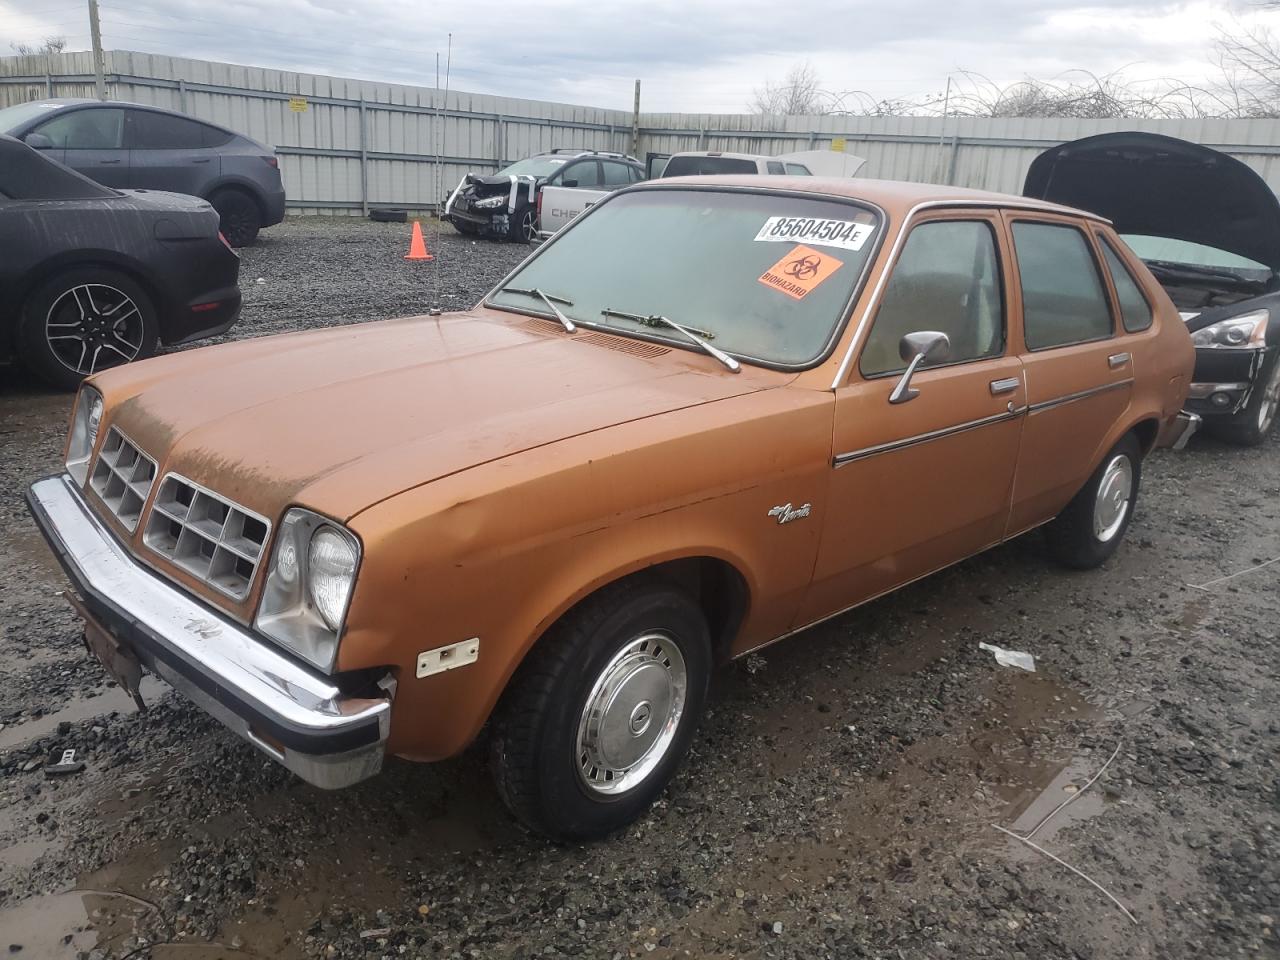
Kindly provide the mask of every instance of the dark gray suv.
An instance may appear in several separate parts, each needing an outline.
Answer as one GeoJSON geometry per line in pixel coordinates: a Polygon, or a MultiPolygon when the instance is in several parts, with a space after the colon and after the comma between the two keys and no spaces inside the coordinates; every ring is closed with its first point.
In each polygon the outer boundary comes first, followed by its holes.
{"type": "Polygon", "coordinates": [[[285,195],[274,150],[227,129],[171,111],[139,104],[78,99],[50,99],[22,104],[0,110],[0,132],[15,137],[107,187],[162,190],[193,195],[208,200],[220,214],[222,234],[236,247],[253,243],[260,228],[281,222],[285,211],[285,195]]]}

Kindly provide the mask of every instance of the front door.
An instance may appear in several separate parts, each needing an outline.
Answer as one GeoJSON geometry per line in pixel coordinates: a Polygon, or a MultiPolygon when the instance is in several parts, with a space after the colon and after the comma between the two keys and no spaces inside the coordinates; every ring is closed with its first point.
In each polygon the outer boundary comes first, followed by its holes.
{"type": "Polygon", "coordinates": [[[1008,533],[1012,536],[1056,516],[1080,489],[1107,451],[1102,448],[1113,425],[1122,418],[1132,393],[1134,359],[1119,338],[1092,237],[1069,220],[1009,216],[1019,282],[1016,291],[1021,302],[1024,340],[1021,351],[1026,374],[1028,410],[1017,470],[1008,533]]]}
{"type": "Polygon", "coordinates": [[[106,186],[120,188],[128,186],[129,167],[127,150],[123,144],[123,126],[124,110],[117,107],[86,106],[59,111],[55,116],[32,131],[46,135],[54,144],[54,157],[73,169],[106,186]]]}
{"type": "Polygon", "coordinates": [[[900,250],[848,384],[836,389],[833,472],[813,584],[796,625],[813,622],[920,577],[999,542],[1005,530],[1025,402],[1021,360],[1010,350],[1005,291],[1010,278],[999,252],[1002,227],[997,213],[948,211],[915,223],[900,250]],[[903,335],[921,331],[940,331],[950,338],[950,357],[922,366],[911,382],[917,395],[896,405],[888,401],[906,366],[898,351],[903,335]]]}

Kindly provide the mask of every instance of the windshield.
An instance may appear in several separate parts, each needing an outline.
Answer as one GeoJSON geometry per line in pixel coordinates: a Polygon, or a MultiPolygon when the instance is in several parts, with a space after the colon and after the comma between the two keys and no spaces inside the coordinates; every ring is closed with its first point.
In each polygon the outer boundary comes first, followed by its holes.
{"type": "Polygon", "coordinates": [[[518,161],[499,171],[498,176],[529,176],[537,178],[547,178],[566,162],[568,158],[560,157],[538,156],[528,158],[518,161]]]}
{"type": "MultiPolygon", "coordinates": [[[[786,366],[802,366],[822,357],[833,340],[871,251],[880,220],[870,208],[848,202],[743,191],[654,189],[616,195],[566,230],[507,279],[507,287],[544,290],[562,299],[565,314],[574,322],[609,327],[625,333],[660,338],[687,349],[698,349],[678,334],[642,320],[659,315],[700,332],[718,348],[746,360],[786,366]],[[637,315],[642,321],[602,315],[606,309],[637,315]]],[[[529,298],[510,290],[493,294],[488,302],[526,312],[546,312],[529,298]]]]}
{"type": "Polygon", "coordinates": [[[726,174],[757,174],[757,163],[753,160],[738,158],[702,156],[698,155],[684,156],[677,155],[670,159],[662,172],[662,177],[726,174]]]}
{"type": "Polygon", "coordinates": [[[0,110],[0,133],[7,133],[25,126],[28,122],[38,117],[50,116],[64,104],[46,101],[25,103],[5,108],[0,110]]]}
{"type": "Polygon", "coordinates": [[[1189,241],[1142,235],[1126,234],[1121,237],[1142,260],[1184,264],[1206,267],[1248,275],[1259,271],[1268,276],[1271,271],[1263,264],[1213,247],[1189,241]]]}

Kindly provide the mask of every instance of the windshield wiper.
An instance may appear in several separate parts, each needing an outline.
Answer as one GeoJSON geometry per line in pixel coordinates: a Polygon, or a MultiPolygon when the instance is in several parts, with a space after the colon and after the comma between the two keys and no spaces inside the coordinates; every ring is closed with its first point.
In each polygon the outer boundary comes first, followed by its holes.
{"type": "Polygon", "coordinates": [[[501,287],[497,292],[539,297],[552,312],[567,332],[574,333],[577,328],[576,324],[555,305],[557,301],[571,307],[574,306],[574,301],[563,297],[548,293],[536,287],[530,288],[520,288],[509,286],[501,287]]]}
{"type": "Polygon", "coordinates": [[[656,314],[639,315],[606,308],[601,311],[601,316],[628,319],[646,326],[655,327],[666,327],[679,332],[725,366],[732,372],[736,373],[740,372],[740,364],[735,359],[711,344],[708,340],[715,337],[714,333],[685,326],[676,322],[665,316],[656,314]]]}

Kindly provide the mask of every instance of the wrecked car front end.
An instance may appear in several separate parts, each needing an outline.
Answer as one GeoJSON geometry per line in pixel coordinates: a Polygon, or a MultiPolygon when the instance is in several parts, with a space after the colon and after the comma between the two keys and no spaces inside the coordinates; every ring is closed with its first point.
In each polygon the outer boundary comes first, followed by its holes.
{"type": "Polygon", "coordinates": [[[446,201],[443,219],[452,224],[462,233],[494,239],[507,239],[520,232],[522,215],[535,208],[539,181],[536,177],[511,174],[487,176],[468,173],[446,201]]]}

